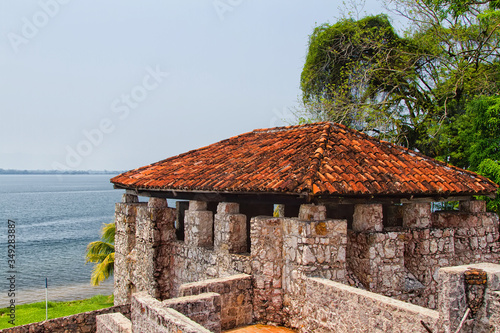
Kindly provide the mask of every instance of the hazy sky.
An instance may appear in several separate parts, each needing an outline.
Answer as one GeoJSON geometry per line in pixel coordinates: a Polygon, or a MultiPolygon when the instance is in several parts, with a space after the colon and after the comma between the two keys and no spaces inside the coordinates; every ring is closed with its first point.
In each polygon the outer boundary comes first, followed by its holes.
{"type": "MultiPolygon", "coordinates": [[[[284,125],[283,119],[292,119],[289,109],[296,105],[300,96],[299,81],[307,50],[308,38],[315,26],[327,22],[334,23],[339,16],[340,0],[145,0],[84,0],[44,0],[36,1],[2,0],[0,6],[0,113],[0,168],[33,169],[88,169],[129,170],[254,129],[284,125]]],[[[381,5],[373,0],[363,8],[370,14],[381,13],[381,5]]]]}

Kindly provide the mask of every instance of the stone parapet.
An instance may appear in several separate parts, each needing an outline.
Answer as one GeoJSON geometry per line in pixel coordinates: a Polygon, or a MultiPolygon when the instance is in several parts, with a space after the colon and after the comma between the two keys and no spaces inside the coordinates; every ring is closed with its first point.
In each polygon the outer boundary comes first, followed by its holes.
{"type": "Polygon", "coordinates": [[[407,204],[403,205],[403,227],[408,228],[414,229],[419,228],[428,228],[432,225],[431,212],[431,203],[415,203],[413,204],[407,204]]]}
{"type": "Polygon", "coordinates": [[[460,333],[480,333],[499,332],[500,328],[499,313],[500,265],[485,263],[477,264],[448,267],[439,270],[439,295],[438,308],[440,316],[440,320],[441,332],[448,333],[456,332],[469,308],[469,314],[465,319],[462,327],[460,333]],[[467,283],[464,278],[464,273],[471,269],[485,273],[487,277],[484,282],[483,291],[473,296],[469,298],[469,294],[475,286],[467,283]]]}
{"type": "Polygon", "coordinates": [[[132,333],[132,324],[130,320],[120,313],[115,313],[111,314],[105,314],[97,316],[96,321],[96,333],[132,333]]]}
{"type": "Polygon", "coordinates": [[[358,204],[354,206],[353,222],[352,227],[354,231],[361,232],[365,231],[369,232],[376,231],[383,231],[383,206],[380,204],[358,204]]]}
{"type": "Polygon", "coordinates": [[[115,268],[114,275],[115,285],[114,292],[116,305],[124,304],[130,302],[130,294],[136,291],[147,291],[152,297],[165,298],[169,297],[171,282],[169,271],[171,259],[171,245],[175,238],[174,222],[176,217],[176,209],[168,208],[166,199],[151,198],[148,203],[116,203],[115,221],[116,225],[115,244],[115,268]]]}
{"type": "Polygon", "coordinates": [[[126,318],[130,319],[130,315],[131,309],[129,303],[124,305],[116,306],[88,312],[81,313],[73,315],[30,324],[3,329],[0,331],[3,333],[56,333],[79,332],[96,332],[96,319],[99,315],[111,313],[122,313],[126,318]]]}
{"type": "Polygon", "coordinates": [[[214,237],[213,232],[214,224],[213,213],[207,210],[207,203],[198,201],[190,201],[189,206],[189,210],[185,210],[185,221],[184,225],[185,229],[185,244],[192,247],[213,247],[214,243],[214,237]]]}
{"type": "Polygon", "coordinates": [[[252,240],[251,249],[251,261],[253,281],[253,307],[254,317],[257,322],[282,324],[283,320],[283,289],[282,282],[284,261],[283,260],[283,218],[259,217],[254,217],[251,221],[251,236],[252,240]]]}
{"type": "Polygon", "coordinates": [[[247,253],[247,239],[246,216],[242,214],[239,214],[239,205],[235,203],[219,203],[215,217],[214,226],[214,247],[216,251],[222,251],[232,253],[247,253]]]}
{"type": "Polygon", "coordinates": [[[300,206],[300,207],[298,216],[299,220],[310,221],[321,221],[326,219],[327,217],[326,212],[327,214],[326,207],[322,205],[306,204],[304,204],[300,206]]]}
{"type": "Polygon", "coordinates": [[[230,329],[235,327],[252,323],[252,279],[250,275],[242,274],[222,278],[212,279],[197,282],[182,284],[178,294],[182,297],[175,300],[184,298],[185,296],[200,295],[204,293],[217,293],[220,297],[220,327],[224,330],[230,329]]]}
{"type": "Polygon", "coordinates": [[[179,332],[190,333],[210,333],[209,330],[173,309],[165,307],[162,303],[145,293],[137,293],[132,296],[131,310],[132,332],[136,333],[143,332],[168,333],[175,333],[179,332]]]}
{"type": "Polygon", "coordinates": [[[347,250],[347,263],[349,268],[356,276],[366,289],[370,291],[380,293],[387,296],[396,296],[402,293],[405,274],[404,270],[405,240],[405,232],[374,232],[370,233],[349,231],[347,250]]]}
{"type": "Polygon", "coordinates": [[[438,332],[436,328],[438,323],[438,312],[410,304],[367,291],[362,290],[329,280],[318,278],[305,278],[305,292],[296,296],[300,298],[294,303],[299,307],[297,311],[299,315],[292,319],[292,326],[302,333],[309,332],[369,332],[374,333],[397,332],[426,332],[421,322],[422,320],[434,332],[438,332]]]}
{"type": "Polygon", "coordinates": [[[196,295],[175,298],[163,301],[162,305],[175,310],[211,331],[215,333],[221,333],[221,295],[216,293],[212,293],[203,293],[196,295]]]}

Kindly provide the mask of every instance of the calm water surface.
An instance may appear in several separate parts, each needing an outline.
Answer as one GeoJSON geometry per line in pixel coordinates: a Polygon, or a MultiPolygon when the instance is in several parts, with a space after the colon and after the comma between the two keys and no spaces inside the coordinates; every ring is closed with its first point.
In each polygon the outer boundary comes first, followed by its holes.
{"type": "Polygon", "coordinates": [[[0,175],[0,269],[3,273],[0,281],[0,307],[7,306],[10,299],[7,294],[9,287],[9,277],[7,238],[8,230],[7,223],[9,219],[15,221],[16,248],[15,267],[16,303],[40,301],[45,299],[45,277],[49,282],[49,300],[67,300],[85,298],[95,294],[112,294],[112,280],[100,288],[91,287],[89,281],[92,268],[91,264],[85,264],[85,250],[88,243],[100,238],[99,232],[102,224],[112,222],[114,213],[114,203],[119,202],[123,191],[113,189],[109,181],[112,175],[0,175]]]}

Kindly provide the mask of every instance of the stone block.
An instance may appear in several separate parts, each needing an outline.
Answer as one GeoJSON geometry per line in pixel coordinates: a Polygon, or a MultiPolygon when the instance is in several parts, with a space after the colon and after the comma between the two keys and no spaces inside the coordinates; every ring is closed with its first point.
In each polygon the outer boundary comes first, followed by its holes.
{"type": "Polygon", "coordinates": [[[139,202],[138,197],[137,195],[127,194],[123,194],[122,197],[121,202],[124,203],[135,203],[139,202]]]}
{"type": "Polygon", "coordinates": [[[120,313],[114,313],[110,314],[106,314],[100,315],[96,317],[96,333],[132,333],[132,324],[130,320],[120,313]]]}
{"type": "Polygon", "coordinates": [[[383,209],[381,204],[357,204],[354,209],[353,222],[353,230],[358,232],[369,231],[383,231],[383,209]]]}
{"type": "Polygon", "coordinates": [[[185,241],[188,246],[195,246],[209,247],[213,246],[213,213],[210,211],[195,210],[195,211],[189,210],[185,212],[185,241]]]}
{"type": "Polygon", "coordinates": [[[207,209],[207,202],[201,201],[190,200],[189,203],[189,210],[192,211],[206,211],[207,209]]]}
{"type": "Polygon", "coordinates": [[[414,203],[412,204],[407,204],[403,205],[403,227],[415,229],[418,228],[428,228],[432,225],[431,214],[431,203],[414,203]]]}
{"type": "Polygon", "coordinates": [[[151,197],[148,202],[148,207],[151,208],[167,208],[168,206],[167,200],[165,198],[161,198],[151,197]]]}
{"type": "Polygon", "coordinates": [[[300,219],[298,220],[309,221],[321,221],[326,219],[327,218],[326,213],[326,207],[322,205],[306,204],[304,204],[300,206],[299,214],[298,218],[300,219]]]}
{"type": "Polygon", "coordinates": [[[235,214],[239,213],[239,205],[238,203],[234,203],[222,202],[218,204],[217,209],[217,213],[220,214],[235,214]]]}
{"type": "Polygon", "coordinates": [[[242,214],[235,214],[229,216],[228,222],[229,226],[228,249],[230,253],[242,253],[247,252],[247,237],[246,220],[246,216],[242,214]]]}

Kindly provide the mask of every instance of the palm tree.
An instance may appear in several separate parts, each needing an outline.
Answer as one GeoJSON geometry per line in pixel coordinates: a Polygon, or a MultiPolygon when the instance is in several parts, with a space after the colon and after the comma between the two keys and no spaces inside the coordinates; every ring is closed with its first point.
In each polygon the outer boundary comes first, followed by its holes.
{"type": "Polygon", "coordinates": [[[91,276],[91,283],[94,287],[98,285],[113,274],[114,270],[114,263],[115,251],[114,247],[115,233],[115,223],[109,223],[107,224],[103,224],[101,231],[101,241],[95,241],[88,244],[86,256],[86,263],[90,262],[95,263],[91,276]]]}

